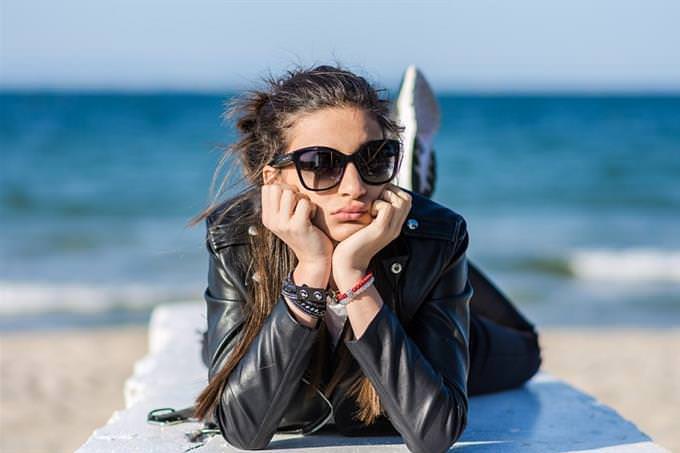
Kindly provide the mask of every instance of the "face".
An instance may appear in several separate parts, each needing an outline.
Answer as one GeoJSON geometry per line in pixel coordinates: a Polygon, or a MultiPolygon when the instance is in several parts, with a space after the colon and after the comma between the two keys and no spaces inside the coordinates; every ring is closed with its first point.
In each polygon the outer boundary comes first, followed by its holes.
{"type": "MultiPolygon", "coordinates": [[[[377,199],[386,185],[372,185],[364,183],[353,163],[348,163],[342,179],[338,185],[325,191],[310,191],[304,188],[298,176],[294,164],[278,169],[266,165],[263,174],[264,181],[282,183],[294,186],[302,193],[306,194],[312,202],[318,206],[312,222],[328,235],[335,244],[343,240],[370,223],[373,218],[370,214],[372,202],[377,199]],[[351,219],[335,212],[349,206],[367,209],[359,218],[351,219]]],[[[360,145],[370,140],[382,139],[383,135],[378,123],[364,110],[353,107],[338,107],[325,109],[298,117],[287,131],[288,153],[300,148],[311,146],[329,146],[348,155],[354,153],[360,145]]]]}

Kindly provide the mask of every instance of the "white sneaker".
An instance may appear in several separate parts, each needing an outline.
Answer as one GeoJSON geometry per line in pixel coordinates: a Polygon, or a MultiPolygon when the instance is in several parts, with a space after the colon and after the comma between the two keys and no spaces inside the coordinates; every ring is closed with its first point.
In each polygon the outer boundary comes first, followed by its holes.
{"type": "Polygon", "coordinates": [[[433,91],[423,75],[414,65],[409,65],[404,73],[396,101],[392,105],[391,114],[392,118],[405,128],[401,136],[404,149],[404,155],[398,175],[394,179],[393,183],[399,186],[431,198],[434,191],[436,176],[436,164],[433,146],[433,139],[440,126],[440,109],[433,91]]]}

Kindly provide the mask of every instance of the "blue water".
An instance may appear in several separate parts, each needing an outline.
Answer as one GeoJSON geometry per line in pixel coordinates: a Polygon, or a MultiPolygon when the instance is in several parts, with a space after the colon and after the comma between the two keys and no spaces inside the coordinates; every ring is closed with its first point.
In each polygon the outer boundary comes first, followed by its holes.
{"type": "MultiPolygon", "coordinates": [[[[442,128],[435,141],[439,176],[433,198],[466,216],[471,237],[469,256],[538,324],[592,324],[679,325],[680,317],[680,97],[441,96],[442,128]]],[[[155,303],[202,298],[207,267],[203,225],[186,229],[186,222],[206,205],[211,176],[221,152],[220,147],[234,140],[233,129],[221,122],[222,105],[230,95],[181,95],[0,94],[0,293],[0,330],[91,319],[98,323],[142,318],[155,303]]]]}

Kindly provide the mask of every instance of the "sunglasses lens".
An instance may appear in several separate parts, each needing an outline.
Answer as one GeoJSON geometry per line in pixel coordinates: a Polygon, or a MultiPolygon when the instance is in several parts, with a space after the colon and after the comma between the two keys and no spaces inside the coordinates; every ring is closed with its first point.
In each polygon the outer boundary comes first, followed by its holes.
{"type": "Polygon", "coordinates": [[[309,150],[301,154],[299,158],[299,165],[300,171],[304,184],[308,187],[315,190],[323,190],[331,187],[337,183],[342,172],[342,162],[329,150],[309,150]]]}
{"type": "MultiPolygon", "coordinates": [[[[366,143],[357,153],[355,163],[364,181],[370,184],[382,184],[391,180],[395,175],[401,153],[400,142],[396,140],[376,140],[366,143]]],[[[340,180],[346,160],[342,154],[329,148],[304,150],[298,157],[298,168],[304,184],[309,190],[324,190],[335,186],[340,180]]]]}
{"type": "Polygon", "coordinates": [[[367,182],[374,184],[380,184],[388,182],[394,175],[400,154],[400,143],[395,140],[382,140],[367,143],[365,147],[360,152],[358,162],[359,170],[367,182]]]}

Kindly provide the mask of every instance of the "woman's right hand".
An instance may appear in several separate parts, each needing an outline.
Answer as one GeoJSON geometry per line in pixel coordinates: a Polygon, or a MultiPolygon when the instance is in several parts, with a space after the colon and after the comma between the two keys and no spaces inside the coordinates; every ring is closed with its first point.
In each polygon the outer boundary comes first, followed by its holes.
{"type": "Polygon", "coordinates": [[[311,222],[318,208],[309,198],[306,194],[301,193],[297,187],[281,183],[263,184],[261,192],[262,198],[262,223],[291,248],[301,263],[316,264],[330,264],[333,252],[332,240],[318,227],[311,222]]]}
{"type": "MultiPolygon", "coordinates": [[[[292,280],[298,285],[306,284],[312,287],[327,287],[332,262],[333,246],[332,241],[322,230],[311,222],[318,207],[311,202],[307,195],[300,193],[297,187],[281,183],[263,184],[261,192],[262,196],[262,221],[264,226],[270,230],[290,247],[298,258],[298,262],[292,280]]],[[[293,312],[298,322],[312,329],[318,328],[318,320],[305,312],[288,299],[284,298],[289,307],[293,312]]]]}

